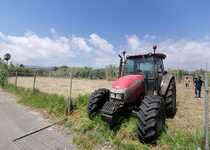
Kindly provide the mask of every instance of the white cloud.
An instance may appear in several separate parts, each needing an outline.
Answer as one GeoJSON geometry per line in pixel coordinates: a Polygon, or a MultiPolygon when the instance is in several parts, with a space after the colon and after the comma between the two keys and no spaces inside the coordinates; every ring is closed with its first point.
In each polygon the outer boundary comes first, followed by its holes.
{"type": "Polygon", "coordinates": [[[127,40],[129,48],[132,50],[138,50],[136,49],[140,48],[141,43],[140,45],[140,39],[135,35],[130,35],[132,36],[127,36],[127,40]]]}
{"type": "MultiPolygon", "coordinates": [[[[72,36],[59,36],[55,29],[51,28],[51,36],[42,37],[32,32],[28,32],[21,36],[17,36],[5,34],[0,32],[0,55],[1,57],[8,52],[12,54],[12,61],[16,63],[28,65],[42,65],[46,66],[59,65],[68,65],[93,66],[98,67],[114,63],[118,64],[118,55],[119,50],[115,49],[113,45],[105,39],[95,33],[90,34],[88,37],[72,36]]],[[[204,38],[201,40],[191,40],[181,39],[177,40],[171,39],[161,40],[157,43],[158,47],[157,52],[163,52],[167,54],[166,65],[171,68],[197,69],[202,67],[204,68],[207,62],[210,64],[210,38],[204,38]]],[[[128,54],[135,54],[139,53],[152,52],[152,47],[154,43],[151,41],[151,37],[147,35],[140,37],[136,35],[132,35],[130,36],[126,36],[126,45],[122,49],[126,48],[128,54]]]]}
{"type": "Polygon", "coordinates": [[[71,42],[72,49],[83,51],[88,52],[90,52],[92,48],[90,47],[84,38],[80,37],[72,37],[72,42],[71,40],[72,44],[71,42]]]}
{"type": "Polygon", "coordinates": [[[89,42],[95,47],[100,50],[104,52],[111,53],[113,53],[114,52],[112,44],[109,43],[109,42],[102,38],[98,35],[94,33],[90,35],[90,37],[89,42]]]}
{"type": "Polygon", "coordinates": [[[8,35],[0,32],[0,55],[2,56],[8,52],[12,54],[12,61],[16,63],[22,64],[35,65],[43,65],[47,66],[56,65],[63,65],[61,64],[70,65],[74,64],[77,65],[88,65],[99,66],[108,65],[105,63],[112,63],[110,60],[110,56],[111,52],[114,52],[112,44],[109,43],[98,35],[96,34],[91,34],[89,38],[73,36],[71,37],[62,36],[58,36],[57,32],[52,28],[51,30],[52,36],[48,37],[41,37],[34,33],[28,32],[22,36],[18,36],[8,35]],[[105,60],[99,63],[97,59],[105,60]]]}

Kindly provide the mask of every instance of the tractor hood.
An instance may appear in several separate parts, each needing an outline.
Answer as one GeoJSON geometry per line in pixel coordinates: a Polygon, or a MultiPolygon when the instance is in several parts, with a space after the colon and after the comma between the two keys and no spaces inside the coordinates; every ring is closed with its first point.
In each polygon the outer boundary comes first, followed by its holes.
{"type": "Polygon", "coordinates": [[[134,84],[136,83],[134,82],[143,81],[144,81],[144,75],[128,75],[121,77],[117,80],[113,82],[112,87],[114,89],[124,89],[128,88],[134,84]]]}

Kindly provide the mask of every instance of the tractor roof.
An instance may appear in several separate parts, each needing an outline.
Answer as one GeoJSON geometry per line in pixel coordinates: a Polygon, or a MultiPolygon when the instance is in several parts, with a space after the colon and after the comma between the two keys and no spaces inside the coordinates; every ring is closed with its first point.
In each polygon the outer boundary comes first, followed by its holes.
{"type": "Polygon", "coordinates": [[[162,59],[165,59],[166,57],[166,55],[162,53],[154,53],[156,54],[152,53],[147,53],[149,54],[145,54],[133,55],[127,56],[127,59],[137,58],[150,57],[154,57],[162,59]]]}

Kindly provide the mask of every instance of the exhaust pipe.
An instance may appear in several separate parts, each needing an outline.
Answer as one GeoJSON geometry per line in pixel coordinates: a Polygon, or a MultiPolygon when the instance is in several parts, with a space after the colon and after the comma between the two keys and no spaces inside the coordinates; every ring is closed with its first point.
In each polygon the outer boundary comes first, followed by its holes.
{"type": "Polygon", "coordinates": [[[119,68],[118,77],[119,79],[122,75],[122,65],[123,59],[122,61],[122,56],[120,54],[118,56],[120,57],[120,61],[119,68]]]}

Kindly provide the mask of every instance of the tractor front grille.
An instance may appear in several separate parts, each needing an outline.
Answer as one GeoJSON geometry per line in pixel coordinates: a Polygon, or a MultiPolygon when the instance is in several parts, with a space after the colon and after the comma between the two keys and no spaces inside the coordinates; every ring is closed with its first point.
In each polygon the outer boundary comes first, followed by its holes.
{"type": "Polygon", "coordinates": [[[103,106],[101,112],[105,114],[110,114],[110,115],[115,113],[118,109],[120,106],[120,102],[114,101],[116,102],[112,101],[107,101],[103,106]]]}

